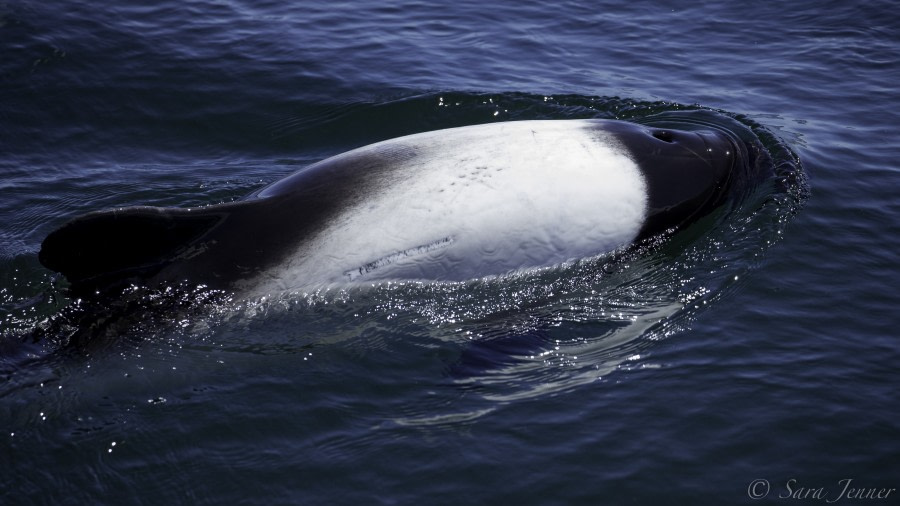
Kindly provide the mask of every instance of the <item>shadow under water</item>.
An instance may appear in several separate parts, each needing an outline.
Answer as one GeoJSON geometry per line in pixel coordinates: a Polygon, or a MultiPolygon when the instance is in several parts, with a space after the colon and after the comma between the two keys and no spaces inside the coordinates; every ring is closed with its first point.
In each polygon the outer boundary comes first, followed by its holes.
{"type": "MultiPolygon", "coordinates": [[[[0,372],[7,379],[5,394],[65,373],[65,363],[112,353],[138,353],[149,347],[166,345],[189,350],[217,349],[237,353],[303,356],[323,347],[340,346],[359,356],[391,349],[403,355],[410,345],[441,363],[440,384],[456,390],[459,397],[483,400],[465,407],[432,404],[424,397],[416,409],[395,416],[396,423],[431,425],[479,416],[500,403],[564,391],[606,376],[639,360],[657,341],[688,329],[694,319],[738,286],[780,236],[786,224],[802,205],[808,191],[798,158],[779,138],[749,118],[724,112],[664,103],[640,103],[614,98],[446,93],[419,95],[387,103],[343,107],[325,118],[324,130],[337,130],[361,117],[393,110],[426,119],[414,129],[427,130],[484,122],[484,111],[502,106],[512,119],[609,118],[669,128],[723,130],[760,148],[755,163],[762,176],[743,185],[736,196],[717,211],[686,228],[613,253],[550,267],[465,282],[391,282],[302,293],[279,293],[251,301],[201,287],[173,288],[158,292],[132,286],[119,297],[90,300],[68,300],[64,289],[46,276],[33,289],[6,299],[0,372]],[[451,113],[436,116],[435,108],[445,108],[453,104],[451,113]]],[[[279,139],[301,134],[291,128],[314,128],[302,122],[279,122],[279,139]]]]}

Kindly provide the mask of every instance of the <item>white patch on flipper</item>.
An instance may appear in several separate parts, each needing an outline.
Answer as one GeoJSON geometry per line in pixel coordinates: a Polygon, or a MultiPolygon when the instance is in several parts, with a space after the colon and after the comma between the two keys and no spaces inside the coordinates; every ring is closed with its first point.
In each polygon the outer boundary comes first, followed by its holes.
{"type": "Polygon", "coordinates": [[[317,235],[308,239],[288,263],[268,272],[264,278],[275,282],[274,286],[260,286],[259,291],[303,289],[321,284],[346,282],[350,272],[376,262],[377,267],[351,279],[364,281],[392,279],[463,280],[504,273],[521,268],[550,266],[572,259],[594,256],[628,244],[637,236],[646,216],[646,186],[641,172],[626,150],[611,136],[586,121],[529,121],[492,124],[424,133],[371,145],[349,153],[358,156],[397,143],[415,147],[418,155],[399,162],[390,177],[395,181],[342,212],[317,235]],[[453,238],[445,246],[423,250],[437,238],[453,238]]]}

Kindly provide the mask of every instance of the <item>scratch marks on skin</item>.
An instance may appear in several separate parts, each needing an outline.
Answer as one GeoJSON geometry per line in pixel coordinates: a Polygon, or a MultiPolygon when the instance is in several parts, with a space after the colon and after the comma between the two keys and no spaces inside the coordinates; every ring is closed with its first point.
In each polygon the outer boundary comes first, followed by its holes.
{"type": "MultiPolygon", "coordinates": [[[[457,181],[451,181],[448,186],[456,186],[458,181],[462,187],[468,187],[473,184],[480,184],[492,189],[496,189],[489,180],[494,174],[503,170],[499,167],[493,168],[483,164],[470,167],[465,165],[460,168],[464,170],[457,177],[457,181]]],[[[439,193],[445,190],[440,188],[439,193]]]]}
{"type": "MultiPolygon", "coordinates": [[[[614,136],[596,132],[603,123],[543,121],[485,125],[417,135],[401,142],[417,146],[417,156],[388,166],[379,176],[377,192],[363,187],[358,198],[350,199],[315,234],[299,245],[288,261],[273,267],[272,278],[265,278],[253,291],[263,294],[284,289],[312,289],[326,284],[363,283],[373,280],[412,280],[458,281],[506,273],[517,269],[548,266],[605,252],[629,243],[639,232],[646,215],[646,186],[640,169],[614,136]]],[[[322,163],[318,170],[355,170],[368,165],[394,140],[379,146],[363,148],[322,163]]]]}
{"type": "Polygon", "coordinates": [[[399,251],[363,265],[357,268],[345,272],[344,274],[351,282],[382,267],[387,266],[403,259],[417,256],[450,246],[454,241],[453,236],[448,236],[433,242],[423,245],[399,251]]]}

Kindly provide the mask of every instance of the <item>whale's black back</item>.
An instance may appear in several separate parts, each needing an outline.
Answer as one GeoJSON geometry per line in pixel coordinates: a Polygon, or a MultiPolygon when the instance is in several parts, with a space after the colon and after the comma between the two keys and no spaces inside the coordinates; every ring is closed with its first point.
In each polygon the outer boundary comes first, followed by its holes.
{"type": "Polygon", "coordinates": [[[390,185],[394,179],[390,174],[397,162],[416,155],[401,143],[355,154],[339,156],[317,163],[239,201],[196,208],[170,208],[143,206],[98,211],[79,216],[48,235],[42,243],[39,259],[44,266],[64,275],[70,284],[69,290],[73,295],[86,296],[153,280],[153,284],[200,283],[214,289],[229,289],[242,280],[250,278],[292,253],[303,238],[313,235],[341,210],[390,185]]]}
{"type": "Polygon", "coordinates": [[[87,292],[112,283],[119,278],[127,279],[152,276],[173,259],[184,253],[192,242],[205,234],[224,218],[223,212],[187,212],[183,209],[173,209],[149,207],[135,207],[91,213],[80,217],[53,232],[44,240],[39,256],[40,262],[45,266],[66,276],[75,292],[87,292]]]}

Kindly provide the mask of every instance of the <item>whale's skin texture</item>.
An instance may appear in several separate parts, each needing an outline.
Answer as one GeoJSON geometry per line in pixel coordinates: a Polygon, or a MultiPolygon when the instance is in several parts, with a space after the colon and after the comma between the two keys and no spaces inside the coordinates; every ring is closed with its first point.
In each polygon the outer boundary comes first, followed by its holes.
{"type": "Polygon", "coordinates": [[[185,282],[257,295],[278,291],[393,280],[459,281],[541,267],[606,253],[693,221],[715,209],[726,197],[736,166],[745,164],[746,146],[717,130],[682,131],[609,120],[537,120],[486,124],[421,133],[372,144],[315,163],[236,202],[192,209],[136,207],[99,211],[78,217],[49,234],[38,257],[45,266],[66,275],[75,293],[99,293],[130,283],[159,285],[185,282]]]}

